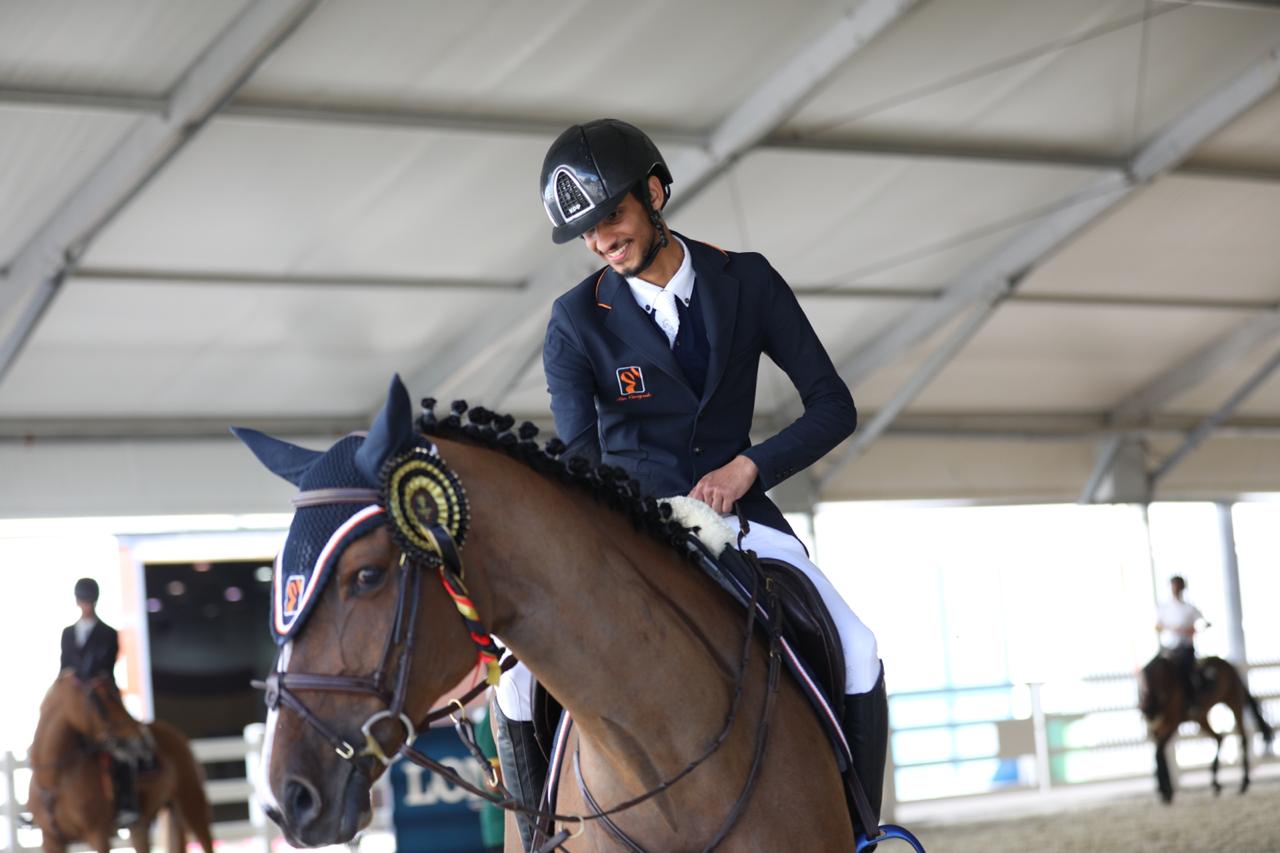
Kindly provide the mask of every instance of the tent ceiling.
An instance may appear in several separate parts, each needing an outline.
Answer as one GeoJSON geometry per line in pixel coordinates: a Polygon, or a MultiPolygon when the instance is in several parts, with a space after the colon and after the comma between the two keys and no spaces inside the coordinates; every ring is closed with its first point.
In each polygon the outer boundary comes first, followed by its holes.
{"type": "MultiPolygon", "coordinates": [[[[549,139],[569,121],[610,113],[650,126],[676,172],[674,227],[731,249],[762,251],[794,286],[835,362],[849,370],[865,423],[881,410],[903,410],[857,458],[817,469],[826,497],[1075,498],[1093,469],[1096,443],[1116,427],[1148,431],[1153,465],[1262,366],[1280,344],[1280,93],[1280,7],[1264,2],[817,0],[794,4],[478,0],[470,3],[142,0],[0,6],[0,269],[8,266],[52,218],[77,203],[91,239],[61,246],[72,259],[43,311],[19,301],[12,269],[0,293],[0,515],[112,511],[110,496],[30,484],[74,445],[77,475],[119,478],[122,446],[131,472],[118,511],[264,510],[273,499],[248,456],[239,472],[219,437],[231,421],[274,425],[316,440],[366,421],[393,370],[439,383],[412,391],[458,395],[548,422],[537,338],[553,295],[591,266],[582,248],[550,246],[533,182],[549,139]],[[229,99],[115,201],[78,194],[200,68],[229,99]],[[1080,210],[1078,223],[1037,250],[1010,290],[982,298],[894,356],[865,370],[867,352],[972,273],[1033,229],[1080,210]],[[271,6],[294,6],[299,25],[238,66],[212,62],[247,16],[271,6]],[[1125,163],[1197,108],[1189,155],[1123,196],[1125,163]],[[160,474],[178,446],[203,449],[225,483],[215,501],[160,474]],[[1173,370],[1178,389],[1138,423],[1115,420],[1127,401],[1173,370]],[[840,26],[851,20],[872,38],[843,48],[829,75],[812,69],[840,26]],[[1177,367],[1216,344],[1232,354],[1178,374],[1177,367]],[[1238,117],[1221,91],[1252,73],[1238,117]],[[968,322],[965,342],[949,360],[934,354],[968,322]],[[724,162],[705,164],[741,127],[724,162]],[[167,491],[143,483],[153,469],[167,491]]],[[[1269,376],[1215,437],[1160,483],[1166,497],[1280,489],[1280,473],[1247,461],[1265,451],[1280,459],[1280,380],[1269,376]]],[[[758,410],[763,431],[794,413],[794,391],[778,369],[763,367],[758,410]]]]}
{"type": "Polygon", "coordinates": [[[529,173],[536,174],[543,152],[535,139],[413,132],[398,129],[308,126],[224,119],[215,121],[104,230],[83,261],[90,268],[315,275],[444,277],[512,281],[529,262],[552,252],[542,228],[546,217],[528,221],[529,173]]]}
{"type": "MultiPolygon", "coordinates": [[[[691,4],[680,0],[532,2],[413,3],[400,0],[377,0],[359,3],[325,3],[294,38],[280,48],[243,90],[245,100],[416,107],[440,111],[532,117],[567,124],[584,115],[624,115],[656,125],[703,129],[711,125],[805,43],[839,19],[846,4],[832,0],[808,0],[799,8],[786,4],[707,0],[691,4]],[[732,46],[708,43],[708,34],[732,40],[732,46]],[[644,53],[653,52],[657,60],[639,71],[644,53]]],[[[538,139],[539,162],[549,140],[538,139]]],[[[536,173],[522,184],[536,186],[536,173]]]]}
{"type": "Polygon", "coordinates": [[[1036,270],[1023,286],[1027,293],[1062,292],[1094,295],[1164,297],[1280,302],[1280,241],[1273,240],[1280,217],[1280,183],[1173,175],[1163,178],[1135,196],[1036,270]]]}
{"type": "Polygon", "coordinates": [[[1280,20],[1270,8],[1181,8],[1175,3],[1146,4],[1132,0],[1079,0],[1070,3],[1018,2],[1014,0],[978,0],[960,3],[929,3],[846,65],[827,87],[788,123],[786,131],[804,137],[882,138],[976,143],[1122,156],[1273,47],[1280,36],[1280,20]]]}
{"type": "Polygon", "coordinates": [[[208,44],[250,5],[252,0],[217,0],[213,2],[154,0],[68,0],[56,4],[36,3],[6,3],[0,13],[0,82],[4,87],[160,96],[168,92],[208,44]]]}
{"type": "Polygon", "coordinates": [[[50,110],[24,106],[0,107],[0,131],[6,157],[0,158],[0,257],[6,265],[21,247],[74,189],[78,187],[134,121],[127,115],[100,114],[50,110]]]}
{"type": "Polygon", "coordinates": [[[1248,113],[1229,125],[1209,140],[1192,155],[1191,164],[1215,164],[1242,171],[1271,172],[1274,179],[1280,180],[1280,148],[1274,141],[1280,137],[1280,93],[1275,93],[1266,99],[1248,113]]]}

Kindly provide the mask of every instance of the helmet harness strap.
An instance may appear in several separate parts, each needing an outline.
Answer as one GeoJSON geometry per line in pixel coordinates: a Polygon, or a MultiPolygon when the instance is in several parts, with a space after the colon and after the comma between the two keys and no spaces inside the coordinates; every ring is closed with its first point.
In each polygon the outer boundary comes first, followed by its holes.
{"type": "Polygon", "coordinates": [[[650,222],[656,231],[658,238],[652,245],[631,276],[637,276],[652,265],[660,252],[669,245],[666,228],[660,212],[653,205],[648,192],[648,176],[637,185],[635,194],[639,199],[647,211],[650,222]]]}

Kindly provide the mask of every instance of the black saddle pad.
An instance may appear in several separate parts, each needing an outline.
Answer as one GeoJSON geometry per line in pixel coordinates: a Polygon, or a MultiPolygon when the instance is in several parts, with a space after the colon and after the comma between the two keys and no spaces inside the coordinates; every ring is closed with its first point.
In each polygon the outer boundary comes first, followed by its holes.
{"type": "MultiPolygon", "coordinates": [[[[838,714],[843,705],[845,669],[842,644],[829,612],[813,584],[801,571],[791,564],[775,559],[762,559],[757,561],[764,576],[761,582],[762,600],[764,583],[768,581],[783,611],[783,635],[817,680],[824,696],[838,714]]],[[[736,549],[726,549],[718,558],[719,565],[734,574],[746,589],[751,589],[754,564],[736,549]]]]}
{"type": "Polygon", "coordinates": [[[779,560],[765,559],[760,561],[766,576],[771,579],[776,597],[784,611],[784,635],[818,679],[826,696],[837,713],[843,706],[845,671],[843,648],[837,629],[826,606],[816,588],[806,575],[793,565],[779,560]]]}

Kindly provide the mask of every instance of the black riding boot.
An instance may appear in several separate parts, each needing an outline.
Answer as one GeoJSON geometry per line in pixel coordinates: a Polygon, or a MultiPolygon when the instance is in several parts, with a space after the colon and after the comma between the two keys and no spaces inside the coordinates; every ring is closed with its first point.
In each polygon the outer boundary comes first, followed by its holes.
{"type": "Polygon", "coordinates": [[[862,829],[869,835],[878,830],[883,794],[888,738],[888,706],[882,665],[879,677],[874,687],[866,693],[845,695],[842,729],[852,753],[852,767],[867,797],[876,827],[862,828],[856,810],[852,811],[856,827],[862,829]]]}
{"type": "Polygon", "coordinates": [[[115,821],[118,826],[127,827],[137,822],[140,816],[137,788],[137,767],[134,759],[127,757],[112,756],[112,773],[115,798],[115,821]]]}
{"type": "MultiPolygon", "coordinates": [[[[512,720],[504,715],[495,702],[493,706],[492,715],[497,731],[496,743],[505,787],[515,800],[528,808],[537,809],[548,772],[548,762],[535,738],[534,723],[512,720]]],[[[536,821],[533,817],[517,812],[516,818],[523,849],[527,851],[531,850],[536,821]]]]}
{"type": "Polygon", "coordinates": [[[1200,686],[1200,681],[1197,670],[1197,664],[1194,651],[1188,647],[1183,647],[1179,652],[1179,665],[1186,694],[1187,704],[1186,714],[1190,717],[1197,717],[1201,711],[1199,700],[1200,686]]]}

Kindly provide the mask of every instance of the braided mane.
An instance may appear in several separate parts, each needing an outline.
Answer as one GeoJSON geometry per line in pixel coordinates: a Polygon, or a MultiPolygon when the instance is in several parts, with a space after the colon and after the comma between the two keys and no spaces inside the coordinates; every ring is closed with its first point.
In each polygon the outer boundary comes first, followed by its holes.
{"type": "Polygon", "coordinates": [[[499,414],[479,406],[470,407],[464,400],[454,401],[446,418],[437,418],[434,410],[437,402],[434,398],[424,398],[421,402],[423,411],[416,423],[423,434],[458,440],[495,450],[521,462],[543,476],[569,484],[585,491],[597,502],[628,517],[636,529],[673,548],[688,560],[694,558],[687,544],[695,532],[673,519],[671,507],[642,492],[640,485],[620,467],[603,464],[594,466],[582,457],[561,458],[568,448],[557,436],[540,445],[535,441],[540,429],[529,420],[516,425],[515,418],[508,414],[499,414]]]}

